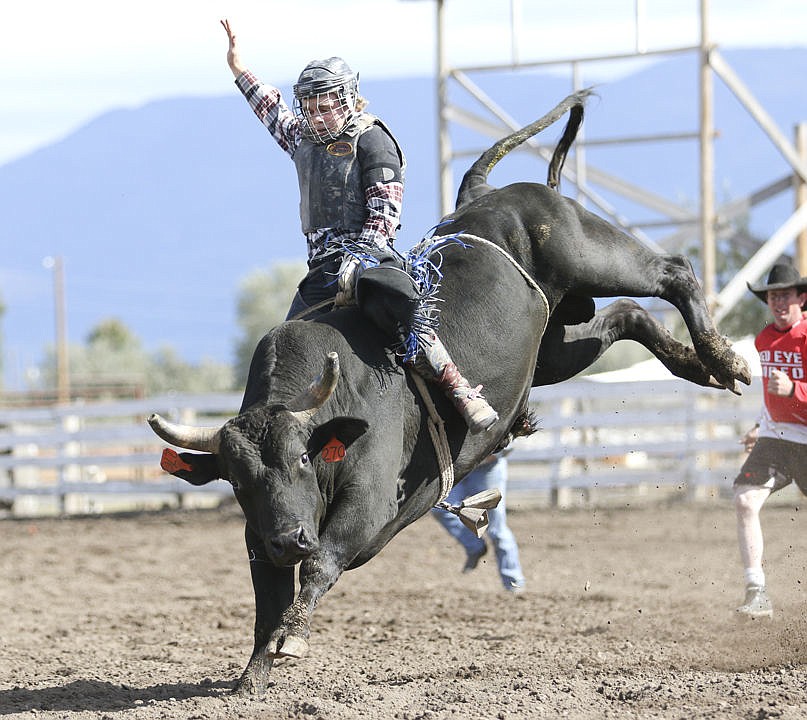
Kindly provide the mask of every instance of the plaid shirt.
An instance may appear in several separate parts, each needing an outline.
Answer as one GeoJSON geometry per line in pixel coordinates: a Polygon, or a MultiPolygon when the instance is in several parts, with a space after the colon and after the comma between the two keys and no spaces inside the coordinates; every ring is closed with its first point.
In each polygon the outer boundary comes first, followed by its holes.
{"type": "MultiPolygon", "coordinates": [[[[360,233],[334,228],[322,228],[306,234],[309,260],[338,251],[345,240],[383,250],[393,245],[401,214],[403,190],[403,184],[399,182],[379,182],[365,189],[368,216],[360,233]]],[[[269,131],[278,144],[289,156],[293,156],[302,139],[302,134],[299,120],[286,104],[277,88],[262,83],[247,70],[239,76],[235,82],[260,121],[269,131]]]]}

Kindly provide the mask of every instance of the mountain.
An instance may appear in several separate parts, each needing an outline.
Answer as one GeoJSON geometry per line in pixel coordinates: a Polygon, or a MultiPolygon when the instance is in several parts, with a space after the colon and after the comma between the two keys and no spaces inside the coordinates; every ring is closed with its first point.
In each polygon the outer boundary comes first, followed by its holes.
{"type": "MultiPolygon", "coordinates": [[[[249,272],[277,261],[304,258],[304,242],[299,230],[297,185],[293,165],[276,145],[235,89],[226,97],[184,97],[153,102],[142,107],[105,113],[62,140],[0,167],[0,214],[3,219],[0,297],[7,307],[2,332],[7,387],[20,386],[26,368],[39,362],[54,336],[52,277],[41,261],[47,256],[62,256],[65,266],[68,335],[71,342],[82,342],[91,328],[105,318],[118,317],[152,350],[167,344],[188,360],[231,361],[237,332],[235,310],[239,283],[249,272]]],[[[697,63],[694,57],[674,56],[597,87],[598,96],[589,103],[584,129],[585,139],[697,131],[697,63]]],[[[438,219],[435,81],[426,77],[362,82],[362,92],[370,101],[369,110],[384,118],[402,144],[408,159],[403,225],[398,245],[405,249],[418,240],[438,219]]],[[[742,195],[784,176],[788,166],[725,87],[715,79],[716,185],[719,202],[742,195]]],[[[627,145],[595,145],[585,148],[587,162],[669,199],[698,207],[698,147],[694,140],[627,145]]],[[[807,97],[796,90],[807,71],[807,49],[725,51],[726,59],[788,136],[796,122],[807,120],[807,97]]],[[[569,91],[570,81],[555,74],[524,71],[517,74],[485,73],[476,82],[523,125],[547,111],[569,91]]],[[[491,181],[499,186],[515,180],[544,180],[545,168],[526,153],[513,153],[492,172],[491,181]]],[[[789,197],[768,203],[750,218],[753,231],[768,235],[786,219],[794,201],[789,197]]],[[[469,154],[455,164],[455,178],[490,141],[457,129],[453,144],[469,154]]],[[[635,207],[609,192],[602,194],[629,218],[635,207]]],[[[541,143],[554,144],[562,128],[560,123],[540,136],[541,143]]],[[[643,209],[635,220],[654,219],[643,209]]]]}

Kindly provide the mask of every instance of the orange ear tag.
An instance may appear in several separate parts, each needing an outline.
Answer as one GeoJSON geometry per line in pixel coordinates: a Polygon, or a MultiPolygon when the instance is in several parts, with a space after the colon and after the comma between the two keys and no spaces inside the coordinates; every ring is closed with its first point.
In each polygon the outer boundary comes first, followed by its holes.
{"type": "Polygon", "coordinates": [[[323,448],[321,452],[321,456],[326,463],[340,462],[344,459],[346,452],[344,444],[334,436],[323,448]]]}
{"type": "Polygon", "coordinates": [[[160,464],[161,468],[167,472],[172,474],[179,470],[184,470],[190,472],[194,471],[193,470],[192,466],[181,459],[181,457],[173,449],[167,448],[163,450],[160,464]]]}

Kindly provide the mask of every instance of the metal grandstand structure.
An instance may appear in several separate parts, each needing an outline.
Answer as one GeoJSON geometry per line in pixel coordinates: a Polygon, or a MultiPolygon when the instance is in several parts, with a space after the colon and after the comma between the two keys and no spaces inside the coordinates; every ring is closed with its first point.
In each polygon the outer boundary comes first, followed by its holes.
{"type": "MultiPolygon", "coordinates": [[[[634,51],[610,55],[571,57],[535,62],[524,61],[520,56],[522,0],[508,0],[510,25],[510,63],[460,67],[452,65],[446,49],[452,29],[446,13],[446,5],[460,0],[434,0],[436,12],[436,57],[439,169],[442,214],[453,209],[454,183],[452,161],[459,156],[453,149],[453,136],[458,128],[469,129],[487,138],[499,138],[520,127],[473,79],[489,72],[515,72],[526,69],[568,69],[573,91],[581,89],[581,68],[592,65],[688,53],[698,57],[698,95],[699,121],[697,129],[677,133],[592,139],[579,136],[572,166],[564,169],[564,177],[576,186],[578,197],[617,226],[655,250],[675,251],[687,242],[699,242],[702,253],[701,282],[716,321],[720,321],[747,292],[746,281],[756,282],[795,240],[795,263],[807,275],[807,123],[798,124],[792,140],[783,132],[710,39],[709,0],[698,0],[699,41],[698,45],[649,50],[643,46],[645,0],[634,0],[634,16],[624,21],[634,23],[636,42],[634,51]],[[715,200],[713,88],[716,77],[728,88],[783,159],[783,176],[739,198],[718,206],[715,200]],[[586,163],[586,148],[596,145],[686,140],[697,141],[699,152],[699,203],[694,211],[586,163]],[[731,222],[774,196],[792,191],[794,195],[794,211],[724,288],[716,288],[716,239],[731,226],[731,222]],[[646,235],[642,222],[631,222],[597,192],[596,185],[665,217],[664,223],[672,232],[658,243],[646,235]],[[457,89],[473,98],[483,112],[475,112],[449,100],[450,91],[457,89]]],[[[525,149],[547,160],[552,150],[534,143],[525,149]]]]}

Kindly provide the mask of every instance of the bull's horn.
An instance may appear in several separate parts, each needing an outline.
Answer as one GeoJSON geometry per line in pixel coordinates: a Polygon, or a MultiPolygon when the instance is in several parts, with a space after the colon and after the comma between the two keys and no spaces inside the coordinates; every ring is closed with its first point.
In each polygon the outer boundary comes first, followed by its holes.
{"type": "Polygon", "coordinates": [[[310,384],[308,388],[290,402],[289,407],[295,419],[303,423],[307,422],[327,400],[335,389],[340,373],[338,354],[334,352],[329,352],[325,359],[322,373],[310,384]]]}
{"type": "Polygon", "coordinates": [[[221,427],[200,427],[176,424],[168,421],[157,414],[151,414],[148,419],[148,423],[156,434],[165,441],[178,447],[205,452],[215,453],[219,452],[221,427]]]}

